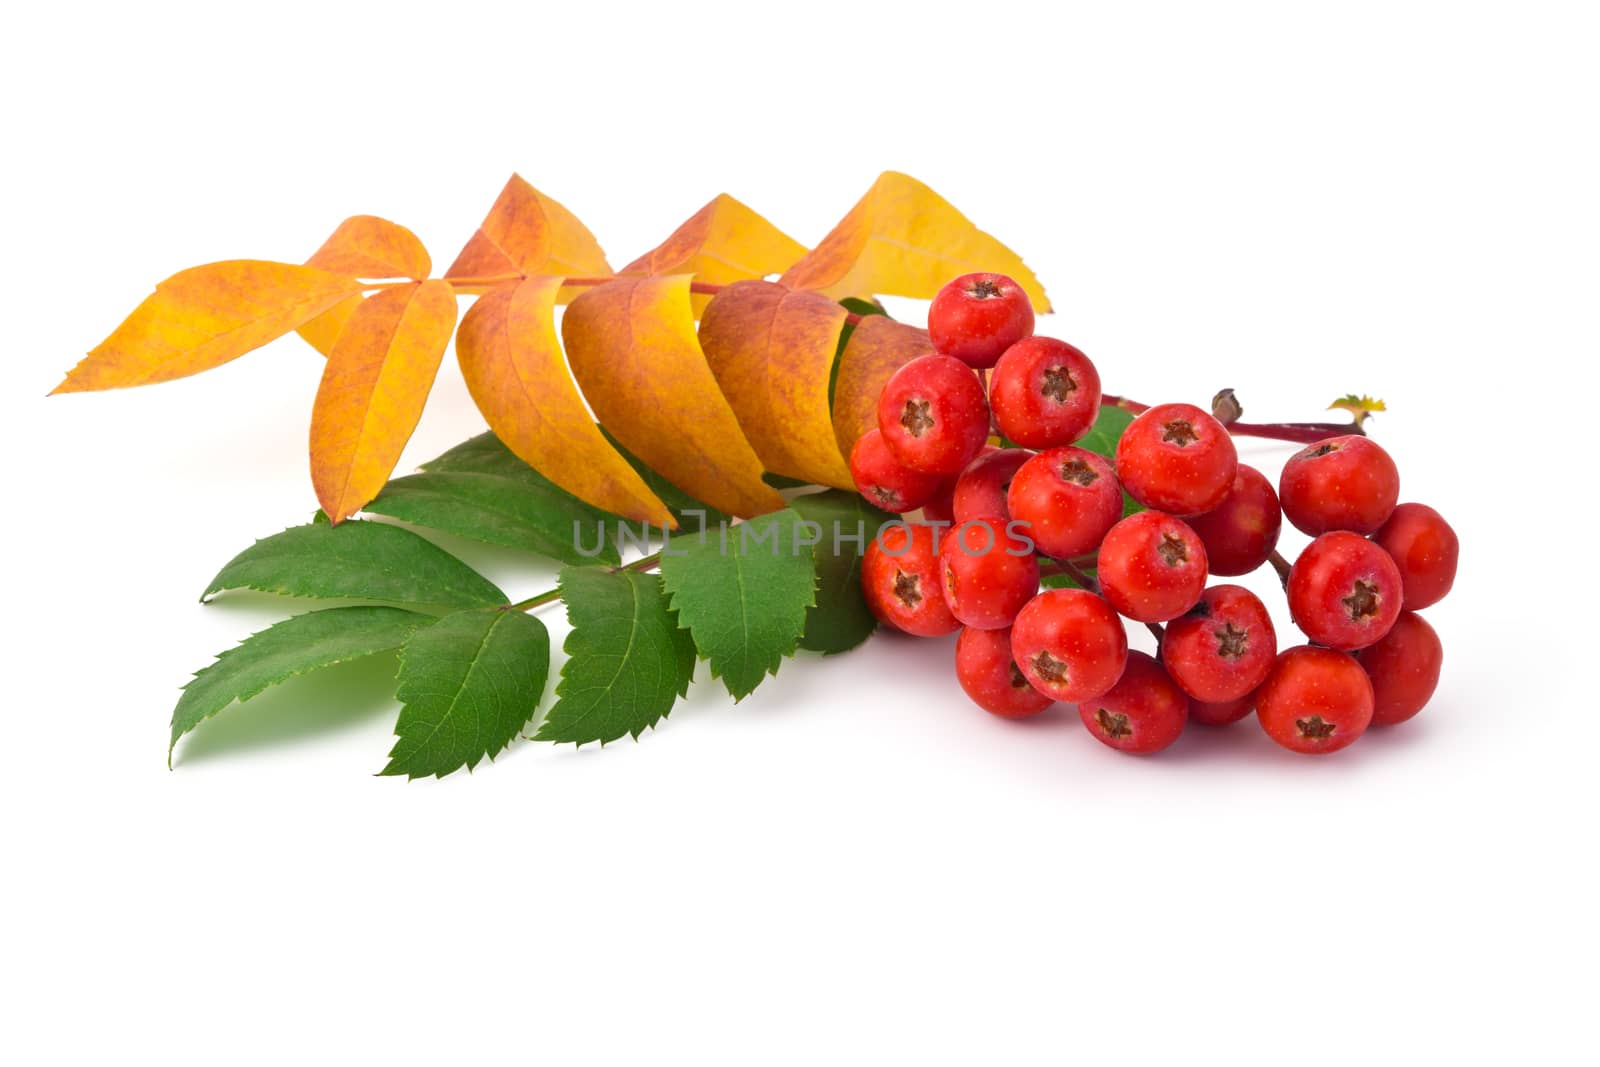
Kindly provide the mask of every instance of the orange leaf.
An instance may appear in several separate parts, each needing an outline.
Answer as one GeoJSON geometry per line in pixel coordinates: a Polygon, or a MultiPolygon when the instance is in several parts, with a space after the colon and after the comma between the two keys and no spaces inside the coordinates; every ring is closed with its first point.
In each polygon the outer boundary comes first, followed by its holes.
{"type": "Polygon", "coordinates": [[[828,383],[847,311],[836,302],[814,292],[793,291],[769,282],[753,280],[733,283],[713,297],[702,318],[699,339],[708,363],[751,444],[768,471],[841,488],[853,488],[853,479],[836,443],[829,406],[828,383]]]}
{"type": "Polygon", "coordinates": [[[500,287],[479,298],[464,316],[457,337],[457,353],[469,391],[497,436],[515,454],[563,488],[596,507],[638,521],[674,528],[671,514],[632,467],[600,433],[566,367],[554,323],[554,305],[561,278],[538,275],[515,286],[500,287]]]}
{"type": "Polygon", "coordinates": [[[72,370],[54,392],[63,393],[108,389],[162,382],[215,368],[294,329],[363,289],[355,279],[306,266],[251,260],[232,260],[191,268],[164,280],[115,331],[72,370]]]}
{"type": "MultiPolygon", "coordinates": [[[[354,216],[345,220],[306,262],[308,266],[365,279],[410,278],[421,281],[431,272],[431,259],[419,239],[405,227],[375,216],[354,216]]],[[[329,354],[343,329],[364,298],[359,295],[344,299],[321,315],[298,328],[299,335],[325,356],[329,354]]]]}
{"type": "Polygon", "coordinates": [[[885,171],[861,200],[815,249],[788,270],[779,282],[792,288],[818,290],[833,298],[886,294],[929,299],[950,279],[968,272],[993,271],[1012,276],[1029,295],[1036,311],[1052,310],[1039,280],[1014,252],[980,229],[930,188],[905,174],[885,171]]]}
{"type": "MultiPolygon", "coordinates": [[[[720,194],[683,224],[662,244],[622,269],[619,274],[695,274],[698,281],[718,284],[761,278],[790,266],[806,254],[806,249],[745,204],[726,194],[720,194]]],[[[693,300],[697,317],[703,314],[707,298],[696,293],[693,300]]]]}
{"type": "Polygon", "coordinates": [[[889,377],[901,366],[913,359],[934,352],[927,331],[891,320],[885,316],[869,315],[862,318],[851,334],[840,357],[834,392],[833,419],[837,443],[843,455],[848,456],[858,438],[877,426],[876,412],[879,396],[889,377]]]}
{"type": "Polygon", "coordinates": [[[335,524],[357,512],[382,489],[417,423],[456,323],[456,297],[450,283],[435,280],[382,291],[366,300],[354,314],[329,357],[315,400],[310,439],[311,473],[318,500],[335,524]]]}
{"type": "MultiPolygon", "coordinates": [[[[488,215],[446,273],[446,279],[510,278],[544,274],[563,276],[607,275],[612,272],[600,247],[591,232],[564,206],[538,192],[515,173],[497,198],[488,215]]],[[[467,284],[460,287],[463,292],[482,292],[491,286],[467,284]]]]}
{"type": "Polygon", "coordinates": [[[734,413],[718,388],[696,337],[687,274],[649,278],[624,278],[598,286],[576,297],[563,317],[562,330],[571,369],[602,424],[630,451],[664,477],[694,497],[726,512],[746,517],[783,508],[785,500],[762,480],[763,466],[742,433],[734,413]]]}

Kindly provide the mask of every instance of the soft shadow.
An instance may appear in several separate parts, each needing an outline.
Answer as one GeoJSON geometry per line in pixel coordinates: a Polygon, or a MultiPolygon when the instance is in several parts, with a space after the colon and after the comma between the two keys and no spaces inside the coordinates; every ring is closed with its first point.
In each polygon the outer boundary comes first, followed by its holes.
{"type": "Polygon", "coordinates": [[[357,729],[384,712],[393,714],[397,706],[394,697],[398,655],[391,652],[316,671],[284,682],[243,703],[235,703],[201,724],[180,743],[172,763],[176,767],[245,752],[267,750],[357,729]]]}

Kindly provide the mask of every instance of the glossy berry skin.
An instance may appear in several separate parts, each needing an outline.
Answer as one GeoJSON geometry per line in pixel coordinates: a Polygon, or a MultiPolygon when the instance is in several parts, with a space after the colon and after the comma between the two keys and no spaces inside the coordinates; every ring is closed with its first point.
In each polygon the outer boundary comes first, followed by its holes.
{"type": "Polygon", "coordinates": [[[1079,704],[1080,719],[1091,734],[1103,743],[1122,752],[1139,755],[1154,753],[1169,746],[1178,738],[1187,722],[1190,710],[1190,699],[1170,678],[1159,662],[1143,652],[1134,651],[1129,653],[1124,673],[1112,689],[1100,696],[1079,704]]]}
{"type": "Polygon", "coordinates": [[[1116,454],[1116,470],[1126,490],[1144,506],[1182,516],[1201,514],[1219,507],[1232,488],[1237,466],[1237,453],[1230,434],[1213,416],[1190,404],[1165,404],[1152,407],[1132,421],[1120,439],[1116,454]]]}
{"type": "Polygon", "coordinates": [[[972,369],[960,361],[947,356],[927,354],[903,365],[891,376],[880,394],[877,416],[884,442],[903,467],[938,476],[955,476],[980,453],[988,437],[990,417],[984,391],[972,369]]]}
{"type": "Polygon", "coordinates": [[[1191,699],[1189,707],[1189,721],[1208,726],[1226,726],[1242,720],[1254,710],[1254,693],[1230,701],[1215,703],[1191,699]]]}
{"type": "Polygon", "coordinates": [[[995,424],[1005,437],[1018,445],[1038,449],[1068,445],[1083,436],[1094,424],[1101,404],[1101,383],[1095,366],[1080,350],[1064,342],[1050,338],[1030,337],[1012,346],[1000,358],[991,376],[989,397],[995,424]]]}
{"type": "Polygon", "coordinates": [[[1079,589],[1060,589],[1041,592],[1022,609],[1012,627],[1012,648],[1015,661],[1033,687],[1053,699],[1074,703],[1095,698],[1110,689],[1120,677],[1129,657],[1126,633],[1121,620],[1103,598],[1079,589]]]}
{"type": "Polygon", "coordinates": [[[1161,643],[1161,658],[1173,680],[1193,698],[1214,705],[1236,701],[1247,696],[1263,681],[1271,669],[1277,652],[1276,634],[1268,612],[1261,600],[1248,590],[1238,585],[1219,585],[1208,589],[1190,612],[1166,625],[1161,643]]]}
{"type": "Polygon", "coordinates": [[[944,537],[940,551],[944,599],[950,611],[964,626],[980,629],[995,629],[1009,627],[1021,609],[1038,592],[1040,576],[1039,565],[1030,543],[1008,532],[1006,519],[990,516],[963,522],[944,537]]]}
{"type": "Polygon", "coordinates": [[[1398,469],[1386,450],[1361,434],[1333,437],[1309,446],[1287,460],[1280,479],[1279,496],[1284,514],[1296,528],[1314,537],[1334,530],[1347,530],[1366,535],[1381,528],[1396,506],[1400,483],[1398,469]]]}
{"type": "Polygon", "coordinates": [[[1121,614],[1138,622],[1161,622],[1174,619],[1191,609],[1202,598],[1208,573],[1206,551],[1198,536],[1181,520],[1157,511],[1142,511],[1119,521],[1106,533],[1098,553],[1097,573],[1103,597],[1121,614]]]}
{"type": "Polygon", "coordinates": [[[1035,454],[1023,449],[1008,449],[986,448],[984,452],[965,469],[956,483],[952,501],[952,513],[957,523],[987,516],[1010,517],[1007,502],[1007,494],[1016,471],[1035,454]]]}
{"type": "Polygon", "coordinates": [[[1043,452],[1026,461],[1014,475],[1006,498],[1011,519],[1027,523],[1028,533],[1042,554],[1057,558],[1068,558],[1094,551],[1109,529],[1122,518],[1123,503],[1122,488],[1110,465],[1102,456],[1068,445],[1043,452]]]}
{"type": "Polygon", "coordinates": [[[935,637],[954,632],[961,626],[946,604],[943,595],[935,531],[927,525],[896,523],[885,527],[866,549],[863,562],[862,583],[864,596],[873,614],[883,622],[914,636],[935,637]]]}
{"type": "Polygon", "coordinates": [[[1442,668],[1442,645],[1436,632],[1420,615],[1407,611],[1402,613],[1387,636],[1375,644],[1357,653],[1357,660],[1366,672],[1374,692],[1373,725],[1383,726],[1394,725],[1412,718],[1429,702],[1437,686],[1442,668]]]}
{"type": "Polygon", "coordinates": [[[929,337],[937,353],[958,359],[974,368],[991,368],[1009,347],[1033,333],[1035,318],[1029,297],[1013,279],[1002,274],[974,273],[961,276],[946,284],[936,295],[930,306],[928,318],[929,337]]]}
{"type": "Polygon", "coordinates": [[[1210,573],[1216,576],[1239,576],[1253,572],[1266,562],[1277,545],[1281,530],[1282,516],[1277,495],[1270,481],[1257,469],[1240,462],[1228,494],[1216,509],[1185,519],[1205,545],[1210,573]]]}
{"type": "Polygon", "coordinates": [[[1370,725],[1374,708],[1373,689],[1364,671],[1352,656],[1330,649],[1299,645],[1280,654],[1255,697],[1257,718],[1265,732],[1280,745],[1298,753],[1319,754],[1337,751],[1354,742],[1370,725]]]}
{"type": "Polygon", "coordinates": [[[1402,608],[1401,576],[1394,562],[1381,547],[1356,534],[1338,530],[1319,537],[1304,550],[1291,569],[1287,585],[1290,613],[1296,624],[1313,642],[1340,650],[1354,650],[1374,644],[1390,631],[1402,608]]]}
{"type": "Polygon", "coordinates": [[[1395,561],[1402,578],[1404,608],[1409,611],[1419,610],[1437,602],[1449,592],[1455,579],[1459,554],[1459,541],[1455,532],[1436,510],[1413,502],[1398,505],[1373,538],[1395,561]]]}
{"type": "Polygon", "coordinates": [[[990,630],[967,628],[962,630],[956,646],[956,676],[962,688],[977,705],[990,713],[1006,718],[1023,718],[1037,714],[1055,702],[1031,686],[1014,661],[1011,646],[1011,632],[1009,628],[990,630]]]}
{"type": "Polygon", "coordinates": [[[873,429],[858,439],[851,452],[849,464],[852,477],[859,492],[869,502],[885,511],[904,513],[922,508],[934,498],[942,485],[940,477],[911,470],[901,465],[884,443],[880,431],[873,429]]]}

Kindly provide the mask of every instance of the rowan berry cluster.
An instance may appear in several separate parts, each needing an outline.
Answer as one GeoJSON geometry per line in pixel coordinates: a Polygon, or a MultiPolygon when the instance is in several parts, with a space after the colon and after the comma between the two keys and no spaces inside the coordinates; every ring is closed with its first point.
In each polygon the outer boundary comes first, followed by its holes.
{"type": "Polygon", "coordinates": [[[1211,413],[1182,402],[1146,408],[1125,428],[1112,461],[1075,445],[1095,424],[1103,398],[1097,368],[1077,347],[1037,335],[1027,295],[1003,275],[971,274],[947,284],[930,307],[928,330],[936,352],[905,364],[885,383],[874,429],[859,440],[849,460],[857,488],[870,503],[899,514],[921,511],[921,521],[890,524],[866,552],[862,580],[867,601],[880,620],[909,634],[932,637],[960,631],[955,650],[957,679],[975,703],[1000,717],[1033,716],[1057,701],[1075,704],[1086,729],[1104,744],[1128,753],[1152,753],[1173,743],[1189,721],[1224,726],[1253,712],[1270,738],[1297,752],[1326,753],[1348,746],[1370,726],[1402,723],[1426,705],[1439,679],[1443,651],[1434,629],[1417,613],[1450,591],[1458,559],[1457,535],[1437,512],[1423,504],[1399,504],[1399,471],[1385,450],[1360,433],[1310,443],[1286,462],[1277,490],[1260,471],[1239,462],[1230,430],[1211,413]],[[1281,651],[1269,612],[1257,595],[1236,584],[1207,584],[1210,577],[1246,575],[1271,560],[1284,567],[1290,616],[1310,642],[1281,651]],[[1283,518],[1314,539],[1290,568],[1275,554],[1283,518]],[[1147,624],[1158,638],[1158,656],[1130,650],[1124,619],[1147,624]],[[1040,588],[1051,575],[1066,575],[1075,588],[1040,588]]]}

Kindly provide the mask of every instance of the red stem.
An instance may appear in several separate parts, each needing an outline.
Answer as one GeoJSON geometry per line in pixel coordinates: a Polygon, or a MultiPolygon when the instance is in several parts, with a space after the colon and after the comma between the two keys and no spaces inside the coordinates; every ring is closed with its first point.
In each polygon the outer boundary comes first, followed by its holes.
{"type": "MultiPolygon", "coordinates": [[[[1230,432],[1237,435],[1304,443],[1312,443],[1323,440],[1328,437],[1349,434],[1366,434],[1360,424],[1325,422],[1293,422],[1260,424],[1235,422],[1227,425],[1230,432]]],[[[1138,416],[1148,410],[1150,406],[1128,398],[1110,394],[1102,394],[1102,403],[1117,407],[1138,416]]]]}

